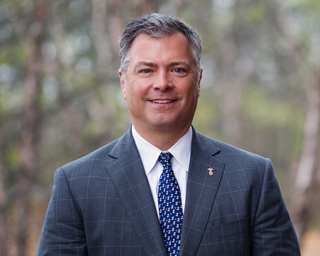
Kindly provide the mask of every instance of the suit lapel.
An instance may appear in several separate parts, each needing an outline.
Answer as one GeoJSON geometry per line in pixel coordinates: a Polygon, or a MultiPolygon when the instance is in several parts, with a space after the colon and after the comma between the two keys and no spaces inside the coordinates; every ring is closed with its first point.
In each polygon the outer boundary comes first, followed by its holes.
{"type": "Polygon", "coordinates": [[[220,150],[214,146],[209,144],[207,139],[202,135],[198,133],[193,129],[193,134],[191,155],[187,186],[187,191],[186,204],[182,230],[181,249],[180,254],[181,256],[188,255],[195,255],[199,245],[211,212],[213,204],[220,182],[225,164],[214,157],[220,150]],[[209,172],[208,168],[212,168],[213,170],[209,172]]]}
{"type": "Polygon", "coordinates": [[[124,207],[138,235],[147,255],[167,255],[162,230],[157,215],[149,185],[138,151],[133,139],[130,129],[123,137],[119,139],[113,150],[109,154],[112,158],[107,168],[111,178],[118,191],[120,197],[124,205],[124,207]]]}

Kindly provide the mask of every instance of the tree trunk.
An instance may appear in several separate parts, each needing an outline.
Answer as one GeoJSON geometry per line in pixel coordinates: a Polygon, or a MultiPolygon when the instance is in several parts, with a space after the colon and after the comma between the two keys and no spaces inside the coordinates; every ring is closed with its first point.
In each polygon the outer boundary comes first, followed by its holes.
{"type": "Polygon", "coordinates": [[[296,173],[293,189],[292,217],[298,237],[301,238],[303,234],[307,229],[310,222],[315,214],[312,213],[314,207],[313,203],[314,195],[313,191],[318,189],[320,185],[316,183],[319,179],[316,170],[317,162],[316,164],[317,151],[319,148],[318,141],[318,137],[320,121],[320,77],[318,74],[317,81],[317,85],[314,90],[309,90],[307,102],[307,111],[304,129],[304,139],[302,152],[296,173]]]}
{"type": "Polygon", "coordinates": [[[107,20],[107,1],[103,0],[92,0],[92,20],[91,27],[95,46],[97,58],[98,67],[97,68],[97,72],[98,72],[97,76],[100,81],[106,81],[109,76],[110,72],[111,55],[110,40],[108,36],[106,28],[107,20]]]}
{"type": "Polygon", "coordinates": [[[35,12],[36,12],[35,18],[32,45],[29,60],[26,67],[27,73],[25,81],[26,101],[25,110],[23,118],[23,130],[21,134],[20,149],[20,172],[18,177],[16,194],[17,234],[17,255],[22,256],[26,255],[27,249],[28,227],[28,220],[30,209],[30,197],[31,189],[34,183],[36,171],[36,149],[39,142],[41,126],[42,111],[40,103],[41,85],[40,81],[41,55],[41,46],[44,38],[45,28],[46,8],[49,2],[45,0],[40,0],[37,4],[35,12]]]}
{"type": "Polygon", "coordinates": [[[3,153],[2,155],[3,149],[2,151],[3,147],[2,145],[3,141],[3,135],[1,127],[1,122],[2,120],[0,118],[0,171],[0,228],[0,255],[7,255],[7,249],[8,231],[9,233],[7,222],[7,215],[6,211],[7,203],[7,197],[5,185],[5,169],[3,163],[3,153]]]}

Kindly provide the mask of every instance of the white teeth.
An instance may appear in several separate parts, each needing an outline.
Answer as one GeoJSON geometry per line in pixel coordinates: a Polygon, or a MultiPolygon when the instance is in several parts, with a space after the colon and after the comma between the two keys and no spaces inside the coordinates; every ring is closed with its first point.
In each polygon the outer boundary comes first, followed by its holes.
{"type": "Polygon", "coordinates": [[[160,104],[172,102],[172,100],[155,100],[151,102],[155,103],[159,103],[160,104]]]}

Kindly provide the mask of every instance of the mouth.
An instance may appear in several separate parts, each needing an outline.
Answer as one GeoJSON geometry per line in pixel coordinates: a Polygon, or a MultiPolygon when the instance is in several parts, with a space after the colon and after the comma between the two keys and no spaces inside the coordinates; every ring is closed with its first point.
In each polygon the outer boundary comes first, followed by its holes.
{"type": "Polygon", "coordinates": [[[151,100],[152,103],[160,104],[164,104],[174,102],[174,100],[151,100]]]}

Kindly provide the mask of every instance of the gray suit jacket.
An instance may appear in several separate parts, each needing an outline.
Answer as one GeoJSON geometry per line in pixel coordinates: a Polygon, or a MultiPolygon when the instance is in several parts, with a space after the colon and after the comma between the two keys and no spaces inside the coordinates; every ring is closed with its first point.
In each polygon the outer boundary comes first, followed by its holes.
{"type": "MultiPolygon", "coordinates": [[[[89,255],[93,256],[120,255],[136,256],[167,255],[164,240],[146,175],[130,129],[124,136],[82,158],[68,164],[56,171],[52,196],[43,228],[38,252],[38,256],[47,255],[89,255]]],[[[180,256],[207,255],[232,255],[236,256],[247,255],[300,255],[299,245],[270,160],[264,158],[201,135],[193,129],[193,134],[191,156],[187,187],[186,207],[183,222],[180,256]],[[214,168],[213,175],[209,175],[208,167],[214,168]]]]}

